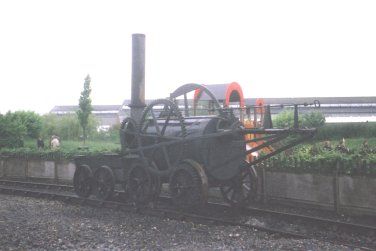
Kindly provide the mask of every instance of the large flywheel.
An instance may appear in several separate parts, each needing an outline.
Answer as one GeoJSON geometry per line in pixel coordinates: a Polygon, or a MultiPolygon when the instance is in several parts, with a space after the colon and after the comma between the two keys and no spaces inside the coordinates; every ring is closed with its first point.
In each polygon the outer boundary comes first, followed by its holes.
{"type": "Polygon", "coordinates": [[[147,165],[150,172],[162,177],[168,177],[176,165],[181,159],[183,155],[184,145],[178,141],[186,136],[186,129],[182,115],[175,103],[167,99],[161,99],[152,102],[146,107],[142,115],[139,127],[139,136],[140,156],[150,162],[153,162],[156,168],[151,165],[147,165]],[[148,149],[143,149],[144,146],[150,146],[169,142],[172,144],[161,145],[148,149]],[[170,142],[175,141],[175,144],[170,142]]]}

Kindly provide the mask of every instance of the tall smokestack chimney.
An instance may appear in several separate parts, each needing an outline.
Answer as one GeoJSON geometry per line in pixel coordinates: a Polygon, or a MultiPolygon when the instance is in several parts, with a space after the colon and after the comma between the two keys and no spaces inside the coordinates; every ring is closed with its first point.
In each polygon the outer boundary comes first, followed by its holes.
{"type": "Polygon", "coordinates": [[[138,122],[140,122],[142,112],[146,105],[145,104],[145,34],[132,34],[132,75],[131,104],[129,105],[131,109],[131,117],[138,122]]]}

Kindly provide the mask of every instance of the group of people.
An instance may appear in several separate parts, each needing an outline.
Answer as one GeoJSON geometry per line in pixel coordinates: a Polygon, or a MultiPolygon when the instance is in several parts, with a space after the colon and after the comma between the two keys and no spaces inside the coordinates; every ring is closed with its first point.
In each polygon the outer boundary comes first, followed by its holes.
{"type": "Polygon", "coordinates": [[[349,153],[350,151],[350,150],[346,145],[345,139],[343,138],[339,143],[338,145],[337,145],[333,148],[330,141],[325,141],[323,147],[324,150],[335,150],[342,153],[349,153]]]}
{"type": "MultiPolygon", "coordinates": [[[[57,135],[52,135],[50,139],[50,141],[49,148],[53,150],[57,150],[60,146],[60,137],[56,136],[57,135]]],[[[37,145],[38,149],[44,149],[45,147],[44,141],[41,136],[37,140],[37,145]]]]}
{"type": "MultiPolygon", "coordinates": [[[[350,149],[346,146],[346,144],[344,137],[339,143],[339,144],[334,147],[333,148],[330,141],[325,141],[323,145],[323,149],[326,150],[330,151],[331,150],[335,150],[342,153],[350,153],[350,149]]],[[[376,153],[376,149],[373,149],[369,146],[368,141],[369,140],[365,139],[362,144],[359,152],[365,154],[376,153]]]]}

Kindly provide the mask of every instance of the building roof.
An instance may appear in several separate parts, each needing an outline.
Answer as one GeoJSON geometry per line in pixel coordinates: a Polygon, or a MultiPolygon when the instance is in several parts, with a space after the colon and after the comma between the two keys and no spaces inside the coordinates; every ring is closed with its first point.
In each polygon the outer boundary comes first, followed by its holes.
{"type": "MultiPolygon", "coordinates": [[[[376,98],[374,95],[373,97],[369,96],[367,97],[311,97],[281,98],[263,98],[265,102],[265,104],[294,104],[311,103],[315,100],[319,100],[321,104],[349,104],[376,103],[376,98]]],[[[245,102],[248,106],[249,105],[255,104],[256,100],[256,98],[245,98],[245,102]]]]}
{"type": "MultiPolygon", "coordinates": [[[[364,96],[362,97],[295,97],[273,98],[263,98],[266,104],[296,104],[311,103],[315,100],[319,100],[321,104],[339,104],[337,105],[346,104],[376,104],[376,96],[364,96]]],[[[254,105],[257,98],[245,98],[245,105],[254,105]]],[[[123,102],[123,106],[127,106],[131,103],[129,99],[125,99],[123,102]]],[[[148,104],[153,100],[146,100],[145,103],[148,104]]],[[[203,101],[207,95],[203,95],[201,98],[203,101]]],[[[188,101],[192,104],[192,99],[188,101]]],[[[222,95],[219,99],[221,99],[222,95]]]]}
{"type": "MultiPolygon", "coordinates": [[[[120,110],[122,106],[120,105],[94,105],[92,106],[93,110],[93,113],[98,112],[117,112],[120,110]]],[[[56,106],[49,112],[52,113],[62,113],[60,112],[68,113],[72,113],[78,110],[78,106],[64,105],[66,106],[56,106]]]]}

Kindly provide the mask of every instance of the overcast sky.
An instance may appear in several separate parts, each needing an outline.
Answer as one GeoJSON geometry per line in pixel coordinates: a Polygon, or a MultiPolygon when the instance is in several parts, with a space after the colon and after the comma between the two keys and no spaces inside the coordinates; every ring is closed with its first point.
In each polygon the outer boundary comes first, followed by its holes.
{"type": "Polygon", "coordinates": [[[121,104],[123,99],[130,98],[131,68],[131,33],[144,33],[146,37],[146,99],[165,97],[180,85],[190,82],[213,84],[236,81],[241,84],[246,97],[356,96],[376,96],[376,1],[329,1],[301,1],[217,1],[192,0],[186,1],[106,1],[0,0],[0,113],[22,109],[46,113],[55,105],[76,105],[87,73],[92,77],[92,104],[121,104]]]}

